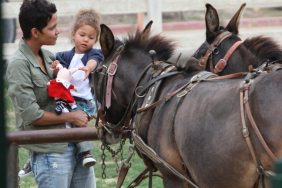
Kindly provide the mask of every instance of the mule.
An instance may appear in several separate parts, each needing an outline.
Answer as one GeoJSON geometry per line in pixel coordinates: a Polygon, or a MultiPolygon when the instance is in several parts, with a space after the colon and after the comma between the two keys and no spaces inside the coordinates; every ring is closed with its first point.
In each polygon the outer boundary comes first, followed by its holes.
{"type": "Polygon", "coordinates": [[[193,55],[193,57],[199,60],[199,64],[206,70],[211,71],[219,75],[225,75],[238,72],[246,72],[259,67],[262,65],[282,60],[282,49],[280,45],[271,38],[263,36],[262,35],[249,38],[243,41],[241,39],[238,35],[239,33],[239,25],[241,16],[246,4],[242,4],[241,6],[228,23],[226,27],[220,25],[219,17],[216,9],[211,4],[206,4],[206,12],[205,16],[206,30],[206,40],[193,55]]]}
{"type": "MultiPolygon", "coordinates": [[[[268,148],[272,151],[275,157],[282,157],[282,118],[280,114],[282,110],[282,75],[280,71],[274,71],[267,74],[261,73],[254,79],[247,80],[251,86],[242,88],[244,80],[240,79],[219,80],[215,78],[207,80],[195,79],[203,72],[197,64],[191,61],[184,72],[173,69],[172,73],[157,74],[155,73],[165,69],[162,62],[168,59],[174,51],[173,42],[159,35],[150,36],[150,28],[152,23],[150,22],[143,31],[130,35],[122,41],[116,38],[110,29],[105,25],[101,25],[100,43],[105,59],[104,63],[99,65],[94,74],[94,86],[97,98],[101,105],[99,112],[107,123],[103,126],[108,131],[100,131],[100,136],[104,142],[111,143],[107,138],[112,138],[109,134],[122,134],[122,130],[130,123],[134,122],[134,132],[163,160],[198,186],[192,186],[165,166],[152,160],[154,167],[158,169],[163,176],[163,188],[175,187],[180,188],[196,187],[207,188],[250,188],[257,187],[261,176],[258,172],[266,172],[273,169],[273,159],[269,156],[248,120],[244,122],[240,112],[240,92],[248,89],[249,93],[245,97],[245,103],[248,97],[249,107],[257,126],[268,148]],[[242,131],[244,123],[248,129],[254,152],[252,153],[245,140],[242,131]],[[158,90],[154,95],[147,95],[159,85],[158,90]],[[156,52],[152,56],[151,49],[156,52]],[[155,99],[149,103],[151,97],[155,99]]],[[[147,155],[140,151],[142,157],[147,155]]],[[[172,63],[164,63],[171,67],[172,63]]],[[[266,180],[266,187],[270,186],[266,180]]]]}

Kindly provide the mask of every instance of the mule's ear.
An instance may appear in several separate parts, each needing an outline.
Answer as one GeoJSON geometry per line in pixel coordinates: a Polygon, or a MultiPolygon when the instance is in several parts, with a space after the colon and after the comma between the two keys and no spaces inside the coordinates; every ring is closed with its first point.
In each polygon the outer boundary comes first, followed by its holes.
{"type": "Polygon", "coordinates": [[[152,19],[146,26],[142,32],[142,37],[144,38],[148,38],[150,34],[152,23],[153,25],[153,23],[152,19]]]}
{"type": "Polygon", "coordinates": [[[227,26],[226,27],[227,30],[235,34],[238,34],[239,31],[238,28],[240,21],[241,16],[244,9],[246,5],[246,3],[243,3],[241,6],[229,22],[227,26]]]}
{"type": "Polygon", "coordinates": [[[215,35],[213,34],[219,30],[219,19],[217,11],[212,5],[207,3],[206,6],[205,22],[206,24],[206,33],[208,39],[210,37],[215,35]]]}
{"type": "Polygon", "coordinates": [[[100,44],[103,54],[105,58],[106,59],[114,48],[114,42],[115,42],[113,33],[112,33],[111,29],[104,24],[101,24],[100,26],[101,30],[100,39],[100,44]]]}

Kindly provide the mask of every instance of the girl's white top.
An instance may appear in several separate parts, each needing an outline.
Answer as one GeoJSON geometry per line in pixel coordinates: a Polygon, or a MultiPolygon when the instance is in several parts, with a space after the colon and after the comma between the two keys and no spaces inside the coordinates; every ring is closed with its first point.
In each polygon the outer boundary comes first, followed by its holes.
{"type": "MultiPolygon", "coordinates": [[[[87,78],[84,80],[83,80],[85,76],[85,72],[81,70],[79,70],[73,73],[71,83],[74,85],[75,89],[76,90],[71,90],[71,94],[74,96],[82,98],[88,100],[93,99],[92,92],[91,94],[91,89],[89,81],[89,78],[87,78]]],[[[84,55],[85,54],[76,54],[74,55],[69,66],[69,68],[80,68],[84,66],[81,60],[84,55]]]]}

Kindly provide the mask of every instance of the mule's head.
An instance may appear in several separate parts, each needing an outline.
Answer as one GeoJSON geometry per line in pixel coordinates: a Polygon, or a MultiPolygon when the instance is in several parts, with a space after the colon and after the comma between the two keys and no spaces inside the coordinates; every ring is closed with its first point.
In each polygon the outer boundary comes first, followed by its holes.
{"type": "Polygon", "coordinates": [[[132,105],[132,101],[135,96],[135,89],[145,67],[151,64],[152,59],[149,53],[150,50],[156,50],[155,60],[167,60],[172,55],[174,47],[171,41],[165,39],[160,36],[150,36],[152,21],[147,24],[144,30],[135,32],[135,35],[129,35],[125,40],[120,40],[116,38],[110,28],[103,24],[101,26],[100,43],[104,58],[104,62],[99,64],[94,74],[94,87],[98,102],[100,103],[100,108],[98,111],[101,119],[104,119],[105,125],[99,132],[99,136],[104,142],[111,143],[118,141],[123,136],[124,130],[124,125],[127,124],[130,119],[134,114],[134,107],[129,107],[132,105]]]}
{"type": "Polygon", "coordinates": [[[102,142],[109,144],[113,144],[118,142],[122,139],[120,134],[108,129],[111,125],[107,117],[105,117],[105,113],[107,109],[105,107],[105,99],[106,93],[107,81],[109,74],[108,69],[111,62],[109,61],[114,61],[115,56],[117,56],[121,49],[123,45],[121,41],[116,39],[115,38],[111,30],[105,25],[101,25],[100,43],[101,47],[104,57],[104,61],[98,65],[94,73],[94,89],[97,100],[99,104],[98,116],[102,123],[98,124],[97,131],[98,136],[102,142]]]}
{"type": "Polygon", "coordinates": [[[260,36],[250,38],[242,42],[238,35],[239,31],[238,27],[243,10],[246,4],[244,2],[229,22],[226,27],[220,26],[219,16],[216,9],[210,4],[206,4],[206,13],[205,17],[206,29],[206,40],[193,55],[199,62],[200,66],[209,71],[211,71],[220,75],[224,75],[237,72],[243,72],[248,71],[252,68],[256,68],[268,61],[272,62],[273,61],[282,60],[282,52],[281,48],[277,42],[268,37],[260,36]]]}
{"type": "Polygon", "coordinates": [[[249,59],[246,49],[242,49],[241,40],[238,35],[239,30],[238,29],[239,24],[241,15],[246,4],[244,3],[230,20],[226,27],[220,25],[219,17],[216,9],[210,4],[206,4],[206,12],[205,16],[206,30],[206,40],[195,53],[193,56],[194,57],[199,60],[199,64],[205,69],[216,73],[220,75],[243,71],[247,71],[249,59]]]}

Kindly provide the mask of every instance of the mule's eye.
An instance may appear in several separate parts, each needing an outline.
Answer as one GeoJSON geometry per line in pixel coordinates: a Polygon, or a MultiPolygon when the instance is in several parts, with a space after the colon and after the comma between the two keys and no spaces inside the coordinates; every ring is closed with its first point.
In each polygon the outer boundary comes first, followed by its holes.
{"type": "Polygon", "coordinates": [[[211,52],[215,55],[217,55],[219,52],[218,48],[214,48],[213,52],[211,52]]]}

